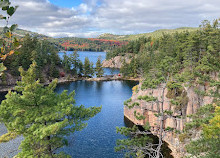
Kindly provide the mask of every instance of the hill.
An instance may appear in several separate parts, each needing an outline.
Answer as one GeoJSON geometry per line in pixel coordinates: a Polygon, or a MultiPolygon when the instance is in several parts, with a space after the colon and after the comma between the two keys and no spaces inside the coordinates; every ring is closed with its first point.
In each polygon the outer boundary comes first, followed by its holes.
{"type": "Polygon", "coordinates": [[[119,47],[128,43],[127,41],[122,41],[105,39],[87,38],[68,37],[67,37],[63,38],[50,38],[49,41],[56,44],[60,50],[67,50],[72,51],[76,50],[87,51],[102,51],[111,50],[115,48],[119,47]]]}
{"type": "Polygon", "coordinates": [[[129,41],[131,40],[135,40],[141,37],[159,37],[163,35],[163,33],[172,34],[176,32],[177,32],[181,33],[179,32],[189,31],[189,32],[193,31],[198,30],[198,28],[188,27],[180,27],[182,28],[172,29],[163,29],[157,30],[153,32],[147,33],[138,34],[128,35],[116,35],[108,33],[103,34],[98,37],[100,39],[102,39],[117,40],[121,41],[125,40],[129,41]]]}
{"type": "MultiPolygon", "coordinates": [[[[85,38],[71,37],[55,38],[49,37],[45,35],[25,30],[21,29],[18,29],[12,34],[18,38],[23,38],[26,34],[30,34],[31,36],[35,36],[41,39],[45,39],[49,41],[50,42],[55,44],[59,50],[74,51],[74,50],[83,51],[101,51],[112,50],[114,49],[128,44],[128,41],[130,41],[138,39],[141,37],[150,37],[150,36],[154,38],[162,36],[164,33],[171,34],[175,33],[176,32],[182,32],[187,31],[191,32],[197,30],[198,30],[198,28],[184,27],[180,28],[174,29],[163,29],[159,30],[149,33],[138,34],[132,35],[117,35],[106,33],[101,35],[97,38],[85,38]]],[[[2,32],[4,28],[0,27],[0,31],[2,32]]]]}
{"type": "MultiPolygon", "coordinates": [[[[30,36],[35,36],[39,38],[47,38],[45,39],[50,38],[48,36],[34,32],[21,29],[17,28],[15,31],[14,33],[13,31],[13,34],[15,37],[22,38],[27,34],[32,35],[30,36]]],[[[3,27],[0,27],[0,32],[3,32],[3,27]]]]}

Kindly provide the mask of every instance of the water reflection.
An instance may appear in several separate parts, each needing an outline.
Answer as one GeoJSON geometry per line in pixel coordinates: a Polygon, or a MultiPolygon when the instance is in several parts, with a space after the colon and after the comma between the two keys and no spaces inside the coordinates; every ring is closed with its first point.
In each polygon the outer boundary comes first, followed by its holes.
{"type": "Polygon", "coordinates": [[[119,158],[123,157],[123,154],[114,152],[114,148],[116,144],[116,140],[126,138],[121,135],[116,133],[116,126],[121,127],[125,125],[124,123],[123,104],[124,100],[126,100],[131,97],[132,93],[132,87],[136,85],[138,82],[124,81],[114,81],[96,82],[80,81],[59,85],[56,89],[57,92],[60,93],[65,89],[69,89],[69,92],[75,90],[76,94],[75,98],[76,100],[76,105],[80,105],[82,104],[87,107],[94,106],[98,106],[102,105],[102,111],[93,118],[88,121],[88,126],[83,130],[79,132],[76,132],[68,137],[68,140],[70,140],[70,145],[61,149],[73,157],[82,158],[119,158]]]}

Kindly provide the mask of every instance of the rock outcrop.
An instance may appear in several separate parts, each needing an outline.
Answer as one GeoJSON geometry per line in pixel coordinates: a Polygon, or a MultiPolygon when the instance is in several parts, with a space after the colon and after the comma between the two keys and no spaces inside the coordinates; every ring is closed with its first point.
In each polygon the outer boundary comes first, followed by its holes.
{"type": "Polygon", "coordinates": [[[141,90],[141,82],[137,90],[133,94],[127,106],[124,107],[124,115],[132,122],[137,125],[144,125],[148,122],[150,124],[153,135],[158,130],[159,118],[154,115],[158,113],[159,107],[161,110],[161,104],[156,104],[156,102],[148,102],[141,100],[139,96],[152,96],[156,98],[160,101],[163,95],[164,100],[163,105],[163,109],[168,111],[172,111],[172,116],[167,116],[164,120],[164,129],[169,128],[175,129],[173,131],[167,132],[163,140],[167,142],[169,146],[173,153],[173,157],[182,157],[185,153],[184,149],[184,145],[179,141],[178,136],[174,131],[182,131],[186,122],[191,121],[185,116],[195,113],[199,107],[203,106],[203,105],[212,103],[213,98],[205,96],[205,97],[195,93],[195,89],[206,91],[211,88],[207,86],[202,86],[198,85],[193,87],[183,87],[186,95],[187,101],[182,109],[183,110],[177,110],[175,106],[171,104],[171,99],[167,98],[168,89],[166,88],[164,89],[165,85],[161,85],[155,89],[151,89],[141,90]],[[134,112],[140,116],[144,116],[144,119],[136,119],[134,112]],[[133,106],[135,102],[137,106],[129,108],[133,103],[133,106]]]}
{"type": "Polygon", "coordinates": [[[117,56],[108,60],[104,60],[102,63],[102,67],[112,68],[116,68],[120,69],[123,65],[123,62],[128,63],[130,63],[131,59],[130,60],[129,55],[125,55],[127,56],[117,56]]]}

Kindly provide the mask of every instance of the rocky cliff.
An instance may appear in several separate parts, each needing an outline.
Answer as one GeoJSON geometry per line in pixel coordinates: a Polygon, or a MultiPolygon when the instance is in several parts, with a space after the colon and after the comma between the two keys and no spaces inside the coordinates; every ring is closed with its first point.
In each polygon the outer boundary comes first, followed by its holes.
{"type": "Polygon", "coordinates": [[[117,56],[108,60],[104,60],[102,63],[102,66],[105,67],[112,68],[116,68],[120,69],[123,65],[123,62],[128,63],[130,63],[131,59],[130,60],[129,55],[125,55],[127,56],[117,56]]]}
{"type": "MultiPolygon", "coordinates": [[[[126,102],[127,106],[124,107],[124,115],[136,125],[144,125],[148,122],[150,124],[152,133],[155,134],[155,131],[157,131],[159,123],[159,117],[155,116],[162,107],[162,105],[152,101],[147,103],[145,100],[140,99],[140,96],[152,96],[156,98],[160,101],[163,97],[163,110],[172,111],[172,115],[166,116],[163,121],[164,125],[164,129],[168,128],[172,128],[174,130],[167,132],[163,140],[168,143],[174,157],[180,157],[185,156],[186,153],[184,149],[184,144],[180,142],[178,135],[176,131],[182,131],[186,122],[191,121],[185,116],[195,113],[199,107],[203,106],[203,105],[211,103],[213,99],[210,97],[204,96],[206,97],[200,95],[195,92],[195,89],[205,91],[209,89],[208,85],[204,86],[198,85],[189,87],[183,86],[183,91],[185,95],[185,101],[181,107],[182,108],[178,108],[172,104],[169,95],[168,88],[165,88],[165,85],[160,85],[155,89],[151,89],[141,90],[141,82],[134,92],[130,100],[126,102]],[[144,116],[144,119],[136,119],[135,114],[139,116],[144,116]]],[[[196,133],[199,134],[198,130],[196,133]]]]}

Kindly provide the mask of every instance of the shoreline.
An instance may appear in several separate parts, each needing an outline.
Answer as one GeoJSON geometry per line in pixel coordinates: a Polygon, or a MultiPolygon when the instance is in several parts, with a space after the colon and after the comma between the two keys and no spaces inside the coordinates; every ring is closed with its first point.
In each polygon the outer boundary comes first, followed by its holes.
{"type": "MultiPolygon", "coordinates": [[[[93,78],[85,77],[77,77],[79,78],[71,77],[72,78],[65,77],[57,78],[58,80],[57,84],[72,82],[81,81],[97,81],[95,82],[104,81],[112,81],[116,80],[121,81],[119,80],[124,81],[135,81],[140,82],[141,80],[141,78],[126,78],[116,75],[108,75],[106,76],[93,78]]],[[[17,85],[15,84],[11,85],[5,86],[0,86],[0,93],[8,92],[10,90],[14,90],[14,87],[17,85]]],[[[50,84],[50,81],[47,81],[44,83],[41,84],[48,85],[50,84]]]]}

